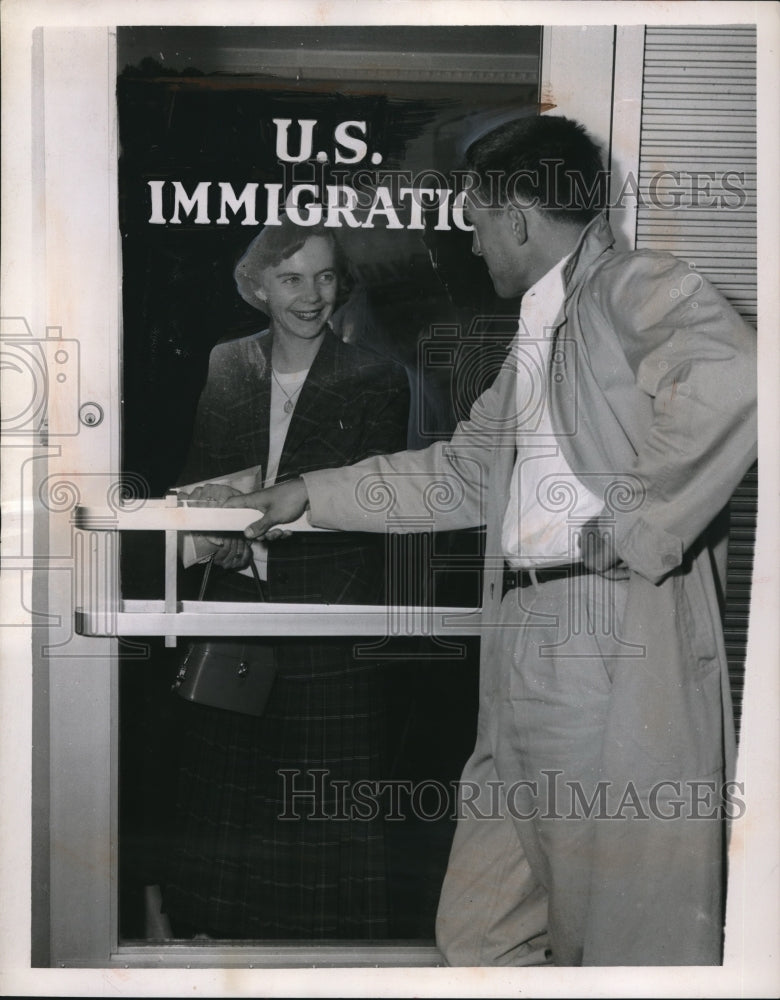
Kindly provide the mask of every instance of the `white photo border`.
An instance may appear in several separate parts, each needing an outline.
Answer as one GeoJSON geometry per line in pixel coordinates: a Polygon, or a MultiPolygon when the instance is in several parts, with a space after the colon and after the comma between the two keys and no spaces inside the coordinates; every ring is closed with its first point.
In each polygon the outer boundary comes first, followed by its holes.
{"type": "MultiPolygon", "coordinates": [[[[669,24],[752,23],[758,25],[758,193],[761,209],[758,239],[760,415],[759,458],[759,513],[738,779],[766,790],[763,806],[751,816],[733,846],[724,966],[712,969],[316,969],[312,970],[190,969],[30,969],[31,708],[29,632],[23,621],[2,629],[0,655],[0,783],[3,802],[0,839],[0,994],[27,996],[520,996],[775,996],[780,992],[779,845],[780,731],[778,724],[780,685],[778,498],[780,494],[776,440],[780,428],[778,322],[780,316],[777,189],[780,166],[777,111],[780,56],[780,8],[774,3],[511,2],[440,0],[332,0],[326,3],[289,0],[286,4],[248,0],[4,0],[2,6],[2,315],[13,315],[17,302],[32,302],[34,285],[31,276],[37,245],[28,201],[18,193],[27,188],[36,111],[30,91],[30,53],[33,29],[39,26],[321,24],[669,24]]],[[[10,447],[4,455],[3,505],[19,490],[15,473],[26,456],[10,447]]],[[[3,527],[4,541],[12,543],[22,524],[10,519],[3,527]]],[[[1,577],[3,603],[19,603],[1,577]]]]}

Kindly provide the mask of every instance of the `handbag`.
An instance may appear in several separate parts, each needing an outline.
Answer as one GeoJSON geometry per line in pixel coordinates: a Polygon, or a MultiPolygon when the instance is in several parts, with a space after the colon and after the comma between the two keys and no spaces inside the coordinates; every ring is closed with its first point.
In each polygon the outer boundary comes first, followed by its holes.
{"type": "MultiPolygon", "coordinates": [[[[187,649],[171,689],[184,699],[223,710],[256,716],[263,715],[276,675],[275,649],[271,643],[257,643],[239,638],[209,639],[192,642],[187,649]]],[[[203,600],[214,560],[212,555],[207,563],[197,600],[203,600]]],[[[252,560],[251,566],[261,601],[264,597],[257,568],[252,560]]]]}

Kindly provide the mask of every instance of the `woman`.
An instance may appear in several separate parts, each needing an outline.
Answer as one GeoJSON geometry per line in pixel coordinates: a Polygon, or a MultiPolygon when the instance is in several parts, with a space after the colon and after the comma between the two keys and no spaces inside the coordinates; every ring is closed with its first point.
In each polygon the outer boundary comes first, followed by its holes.
{"type": "MultiPolygon", "coordinates": [[[[177,937],[198,933],[225,938],[294,938],[381,937],[388,932],[382,822],[335,819],[341,809],[332,783],[382,778],[385,706],[378,663],[354,656],[350,639],[252,639],[261,659],[272,651],[276,675],[261,717],[181,701],[186,726],[179,796],[182,831],[164,890],[164,905],[177,937]],[[312,797],[291,798],[291,788],[315,790],[312,797]]],[[[219,345],[212,351],[207,382],[198,405],[190,457],[180,480],[190,483],[260,466],[258,481],[270,484],[315,468],[332,467],[406,447],[409,389],[403,370],[362,349],[341,342],[328,326],[337,304],[343,268],[334,234],[323,227],[299,227],[285,217],[279,227],[266,227],[247,249],[233,273],[241,297],[271,318],[268,331],[219,345]]],[[[216,541],[214,561],[224,568],[205,597],[211,599],[258,600],[249,562],[254,562],[268,601],[376,603],[383,599],[382,551],[373,539],[301,532],[274,543],[268,550],[249,549],[239,535],[216,541]]]]}

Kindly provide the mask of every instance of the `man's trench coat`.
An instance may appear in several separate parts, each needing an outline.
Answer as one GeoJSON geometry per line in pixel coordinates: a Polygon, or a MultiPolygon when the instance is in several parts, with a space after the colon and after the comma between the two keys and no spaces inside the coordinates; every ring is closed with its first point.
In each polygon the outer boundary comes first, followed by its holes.
{"type": "MultiPolygon", "coordinates": [[[[546,388],[557,441],[573,472],[584,482],[613,479],[615,486],[604,495],[620,558],[630,569],[622,637],[643,652],[606,663],[613,687],[603,740],[601,776],[609,785],[609,801],[616,809],[628,787],[636,791],[640,817],[626,809],[627,821],[599,824],[594,840],[586,954],[588,964],[712,964],[720,961],[724,879],[724,823],[712,820],[724,781],[732,775],[735,752],[731,703],[721,621],[726,535],[722,514],[735,488],[756,457],[756,336],[723,297],[692,268],[668,254],[649,251],[616,252],[607,220],[602,215],[591,221],[564,270],[565,301],[554,330],[546,388]]],[[[449,441],[424,450],[368,459],[350,468],[305,474],[314,525],[344,530],[403,531],[410,517],[418,528],[426,515],[437,530],[487,524],[482,624],[495,620],[502,595],[501,529],[517,450],[533,444],[533,430],[518,435],[516,372],[508,363],[449,441]]],[[[483,697],[480,714],[493,710],[483,697]]]]}

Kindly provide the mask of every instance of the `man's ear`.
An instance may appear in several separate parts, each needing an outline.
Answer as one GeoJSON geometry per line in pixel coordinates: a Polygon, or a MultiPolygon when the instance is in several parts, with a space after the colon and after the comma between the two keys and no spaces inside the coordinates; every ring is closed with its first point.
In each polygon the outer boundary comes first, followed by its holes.
{"type": "Polygon", "coordinates": [[[509,223],[513,234],[519,245],[523,245],[527,241],[528,235],[528,230],[525,212],[517,206],[510,203],[506,207],[506,211],[509,223]]]}

